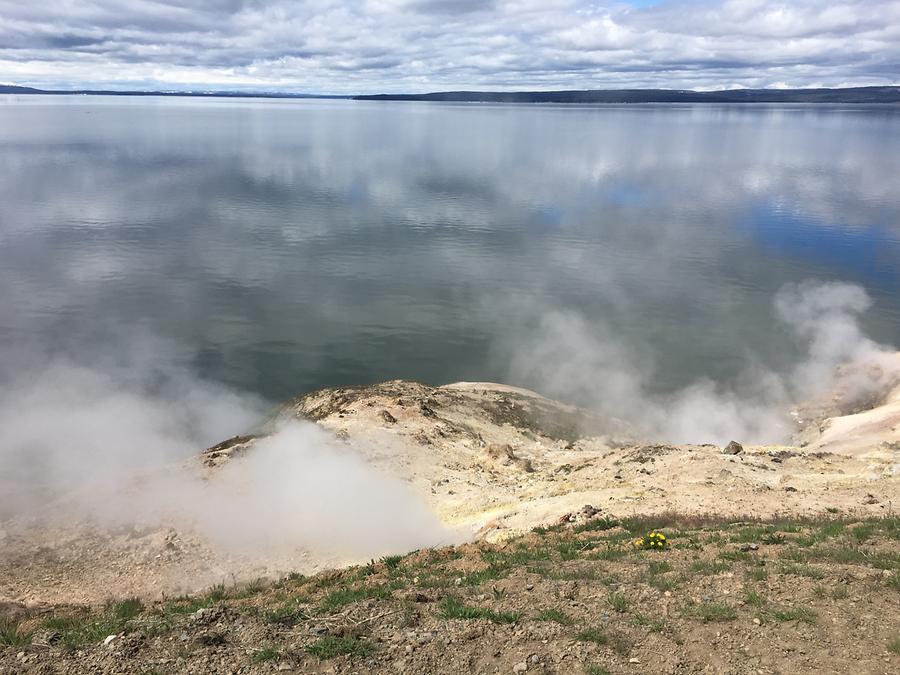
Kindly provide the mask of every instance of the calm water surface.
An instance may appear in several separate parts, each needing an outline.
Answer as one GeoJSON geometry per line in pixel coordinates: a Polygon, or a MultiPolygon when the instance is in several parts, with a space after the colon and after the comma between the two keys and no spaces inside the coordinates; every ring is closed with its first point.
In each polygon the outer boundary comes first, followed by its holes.
{"type": "Polygon", "coordinates": [[[116,336],[145,332],[171,344],[205,376],[276,400],[319,386],[407,377],[435,383],[467,379],[511,380],[509,345],[541,315],[559,309],[606,329],[657,365],[656,384],[662,391],[682,386],[701,374],[727,381],[752,358],[777,368],[795,358],[800,348],[772,321],[772,296],[784,283],[809,279],[850,281],[865,286],[875,303],[863,322],[873,338],[896,343],[900,337],[900,108],[839,106],[560,106],[53,97],[0,97],[0,331],[7,374],[17,368],[15,354],[116,352],[116,336]]]}

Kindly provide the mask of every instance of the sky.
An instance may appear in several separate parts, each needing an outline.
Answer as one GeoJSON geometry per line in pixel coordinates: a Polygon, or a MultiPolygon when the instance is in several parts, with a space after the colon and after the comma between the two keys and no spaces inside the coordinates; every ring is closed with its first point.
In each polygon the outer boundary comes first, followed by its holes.
{"type": "Polygon", "coordinates": [[[81,88],[274,91],[327,94],[421,92],[464,89],[513,90],[633,88],[719,89],[741,87],[854,86],[900,84],[900,0],[361,0],[0,0],[0,82],[52,88],[81,88]]]}

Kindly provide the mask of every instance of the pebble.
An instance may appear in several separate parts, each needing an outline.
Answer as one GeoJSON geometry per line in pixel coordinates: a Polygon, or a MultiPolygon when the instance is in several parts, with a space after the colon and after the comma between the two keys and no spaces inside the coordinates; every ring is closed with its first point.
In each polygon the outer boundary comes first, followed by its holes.
{"type": "Polygon", "coordinates": [[[118,635],[115,634],[107,636],[104,640],[103,643],[104,646],[109,646],[113,641],[117,639],[118,635]]]}
{"type": "Polygon", "coordinates": [[[513,666],[513,673],[522,673],[527,672],[528,668],[527,662],[523,661],[518,663],[513,666]]]}
{"type": "Polygon", "coordinates": [[[759,618],[755,618],[752,620],[754,624],[759,625],[761,625],[761,621],[759,618]]]}
{"type": "Polygon", "coordinates": [[[629,663],[632,664],[638,664],[640,663],[640,659],[638,658],[634,658],[634,657],[629,659],[629,663]]]}

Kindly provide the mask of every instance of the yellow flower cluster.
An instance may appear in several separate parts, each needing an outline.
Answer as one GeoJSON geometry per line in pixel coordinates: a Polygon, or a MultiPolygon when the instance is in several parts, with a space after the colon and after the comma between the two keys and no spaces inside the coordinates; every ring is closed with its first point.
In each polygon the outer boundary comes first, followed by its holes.
{"type": "Polygon", "coordinates": [[[668,542],[665,536],[662,532],[652,531],[645,536],[637,539],[633,542],[634,548],[645,549],[662,550],[668,547],[668,542]]]}

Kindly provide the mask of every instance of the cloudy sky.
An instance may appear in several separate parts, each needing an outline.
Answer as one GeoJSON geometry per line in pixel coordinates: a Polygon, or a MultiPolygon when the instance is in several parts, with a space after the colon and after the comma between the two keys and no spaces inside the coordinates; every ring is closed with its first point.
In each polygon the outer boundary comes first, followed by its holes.
{"type": "Polygon", "coordinates": [[[900,83],[900,0],[139,0],[0,0],[0,82],[56,87],[253,89],[322,93],[419,92],[467,88],[507,90],[522,89],[653,87],[709,89],[743,86],[838,86],[900,83]]]}

